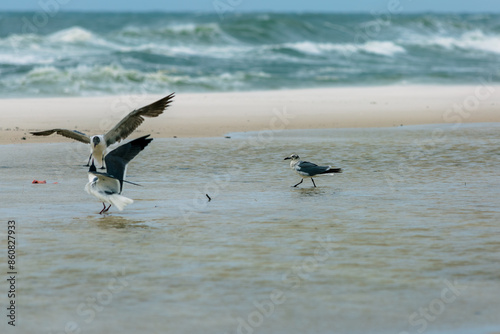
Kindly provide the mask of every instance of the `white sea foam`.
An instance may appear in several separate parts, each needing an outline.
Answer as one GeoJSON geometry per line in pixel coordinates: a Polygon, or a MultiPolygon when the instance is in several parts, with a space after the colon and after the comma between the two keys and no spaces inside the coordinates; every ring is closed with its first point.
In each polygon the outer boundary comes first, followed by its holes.
{"type": "Polygon", "coordinates": [[[90,45],[97,48],[110,49],[117,50],[123,47],[116,43],[109,41],[106,39],[95,34],[90,31],[77,26],[75,26],[70,28],[58,31],[52,34],[47,36],[48,46],[54,48],[58,48],[62,45],[72,45],[78,47],[80,47],[80,51],[82,55],[88,54],[88,49],[86,48],[90,45]],[[85,47],[83,49],[79,46],[83,45],[85,47]]]}
{"type": "Polygon", "coordinates": [[[458,47],[464,49],[473,49],[488,52],[496,53],[500,53],[500,36],[486,35],[480,30],[473,30],[475,31],[468,32],[462,35],[454,44],[458,47]]]}
{"type": "Polygon", "coordinates": [[[496,35],[484,34],[481,30],[478,29],[466,32],[459,36],[451,36],[446,34],[433,36],[429,36],[412,34],[406,38],[406,41],[401,41],[401,43],[416,45],[424,47],[435,46],[451,50],[453,49],[472,50],[494,53],[500,53],[500,36],[496,35]]]}
{"type": "Polygon", "coordinates": [[[26,47],[37,43],[41,43],[44,37],[37,35],[33,34],[29,34],[14,34],[9,36],[5,38],[0,38],[0,45],[3,49],[20,48],[26,47]]]}
{"type": "Polygon", "coordinates": [[[163,91],[172,85],[178,85],[196,87],[213,90],[232,90],[240,88],[246,88],[249,80],[266,80],[272,76],[262,71],[242,71],[199,74],[181,74],[174,71],[158,70],[148,72],[125,68],[119,65],[95,66],[80,65],[73,68],[58,68],[54,66],[38,66],[31,70],[20,80],[13,81],[11,88],[16,89],[23,87],[32,87],[31,91],[44,94],[51,92],[61,94],[79,94],[83,91],[99,95],[133,90],[140,86],[148,91],[153,92],[163,91]]]}
{"type": "Polygon", "coordinates": [[[403,53],[407,51],[401,46],[389,41],[370,41],[362,44],[346,43],[316,43],[308,41],[292,43],[287,43],[282,46],[284,46],[295,50],[305,54],[316,55],[321,55],[332,52],[338,52],[351,54],[357,52],[365,52],[379,55],[392,56],[398,53],[403,53]]]}
{"type": "Polygon", "coordinates": [[[287,43],[283,44],[283,46],[300,52],[305,54],[316,55],[320,55],[331,51],[338,50],[341,48],[339,44],[325,43],[318,43],[307,41],[300,42],[292,43],[287,43]]]}
{"type": "Polygon", "coordinates": [[[90,41],[96,37],[89,31],[80,27],[75,26],[70,28],[58,31],[48,36],[48,39],[53,42],[77,43],[82,43],[90,41]]]}
{"type": "Polygon", "coordinates": [[[191,46],[174,46],[164,45],[153,43],[147,43],[134,46],[122,46],[118,48],[122,52],[141,52],[169,56],[177,56],[196,55],[201,54],[201,50],[197,50],[191,46]]]}
{"type": "Polygon", "coordinates": [[[386,56],[392,56],[396,54],[407,52],[404,48],[392,42],[386,41],[371,41],[363,44],[358,48],[361,50],[370,53],[386,56]]]}
{"type": "Polygon", "coordinates": [[[242,45],[174,45],[151,43],[147,43],[135,46],[126,46],[117,48],[122,52],[141,52],[167,56],[172,57],[201,56],[201,57],[208,56],[221,59],[227,59],[235,57],[244,57],[246,53],[256,49],[254,47],[242,45]]]}
{"type": "Polygon", "coordinates": [[[145,27],[132,25],[124,27],[118,34],[121,37],[138,39],[161,38],[170,38],[195,39],[199,37],[223,37],[229,40],[229,36],[225,34],[217,23],[183,23],[181,24],[169,24],[161,26],[145,27]]]}
{"type": "Polygon", "coordinates": [[[52,57],[43,57],[39,55],[33,54],[27,54],[18,52],[14,50],[14,52],[8,53],[3,53],[5,54],[0,53],[0,64],[17,65],[31,65],[35,64],[38,65],[49,64],[53,63],[55,59],[52,57]]]}
{"type": "Polygon", "coordinates": [[[44,83],[52,83],[56,82],[61,79],[64,75],[63,71],[53,66],[38,66],[33,69],[26,74],[22,81],[23,84],[44,83]]]}
{"type": "Polygon", "coordinates": [[[118,93],[124,91],[132,90],[140,84],[149,91],[157,91],[159,86],[163,86],[170,81],[169,74],[161,70],[150,72],[144,72],[137,70],[125,68],[119,65],[92,66],[84,65],[68,68],[58,68],[54,66],[38,66],[29,71],[26,75],[10,82],[9,88],[16,90],[25,87],[29,87],[32,92],[45,94],[49,92],[53,94],[68,94],[72,95],[89,93],[96,94],[118,93]]]}
{"type": "Polygon", "coordinates": [[[179,24],[169,25],[165,28],[169,30],[178,33],[191,33],[196,32],[201,30],[217,32],[220,33],[221,31],[218,25],[219,24],[213,23],[202,24],[190,23],[186,23],[184,24],[179,24]]]}

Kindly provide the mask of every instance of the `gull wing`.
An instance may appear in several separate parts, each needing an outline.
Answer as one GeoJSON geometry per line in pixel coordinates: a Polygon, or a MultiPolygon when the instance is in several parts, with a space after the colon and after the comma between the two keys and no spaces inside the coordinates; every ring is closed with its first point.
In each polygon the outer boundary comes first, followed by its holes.
{"type": "Polygon", "coordinates": [[[107,176],[114,178],[118,180],[120,184],[120,193],[122,188],[124,179],[125,177],[127,164],[141,151],[154,139],[150,138],[146,138],[151,135],[148,135],[135,139],[127,143],[122,145],[108,153],[105,157],[105,162],[107,170],[107,176]]]}
{"type": "Polygon", "coordinates": [[[109,195],[116,193],[120,194],[122,186],[121,185],[122,183],[118,180],[105,174],[106,173],[95,173],[97,174],[93,174],[100,180],[96,183],[96,187],[99,192],[101,192],[105,193],[109,195]]]}
{"type": "Polygon", "coordinates": [[[90,137],[83,133],[75,130],[59,129],[54,129],[50,130],[35,132],[29,132],[33,135],[38,136],[46,136],[50,135],[54,133],[82,142],[88,144],[90,144],[90,137]]]}
{"type": "Polygon", "coordinates": [[[129,136],[144,120],[144,117],[156,117],[163,113],[163,112],[169,105],[171,103],[175,93],[173,93],[151,104],[131,112],[109,131],[103,136],[108,147],[114,143],[122,140],[129,136]]]}
{"type": "Polygon", "coordinates": [[[313,163],[305,161],[300,161],[295,167],[296,170],[300,173],[304,173],[310,176],[312,176],[326,172],[330,167],[331,166],[319,166],[313,163]]]}

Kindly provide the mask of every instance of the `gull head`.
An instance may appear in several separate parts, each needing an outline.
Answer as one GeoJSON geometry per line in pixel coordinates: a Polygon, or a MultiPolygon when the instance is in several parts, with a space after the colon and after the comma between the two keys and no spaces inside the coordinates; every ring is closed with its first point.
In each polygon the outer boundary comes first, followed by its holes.
{"type": "Polygon", "coordinates": [[[95,147],[99,144],[101,140],[100,140],[99,136],[93,136],[92,138],[92,142],[94,146],[95,147]]]}
{"type": "Polygon", "coordinates": [[[285,158],[284,159],[284,160],[288,160],[290,159],[294,161],[297,160],[301,159],[300,158],[297,154],[293,154],[285,158]]]}

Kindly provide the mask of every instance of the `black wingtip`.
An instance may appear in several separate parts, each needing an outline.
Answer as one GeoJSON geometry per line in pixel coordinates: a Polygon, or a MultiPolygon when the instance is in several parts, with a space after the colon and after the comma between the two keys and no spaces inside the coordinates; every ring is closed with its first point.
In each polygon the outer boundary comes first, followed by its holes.
{"type": "Polygon", "coordinates": [[[172,100],[175,96],[175,92],[172,93],[159,100],[160,101],[166,102],[165,103],[165,108],[168,107],[171,102],[173,102],[173,100],[172,100]]]}
{"type": "Polygon", "coordinates": [[[136,145],[141,147],[141,150],[148,146],[151,141],[153,141],[153,138],[147,138],[151,135],[149,134],[135,139],[129,142],[130,144],[135,146],[136,145]]]}
{"type": "Polygon", "coordinates": [[[175,96],[175,92],[174,92],[170,94],[169,95],[162,99],[165,103],[164,108],[164,110],[168,108],[173,101],[173,99],[175,96]]]}
{"type": "Polygon", "coordinates": [[[330,169],[324,172],[325,173],[342,173],[342,168],[330,168],[330,169]]]}
{"type": "Polygon", "coordinates": [[[133,185],[138,186],[142,186],[142,185],[132,182],[125,180],[119,180],[119,181],[127,183],[133,185]]]}
{"type": "Polygon", "coordinates": [[[148,138],[150,135],[151,134],[147,134],[147,135],[140,137],[134,140],[134,141],[137,140],[143,140],[148,142],[148,143],[152,141],[154,139],[152,138],[148,138]]]}

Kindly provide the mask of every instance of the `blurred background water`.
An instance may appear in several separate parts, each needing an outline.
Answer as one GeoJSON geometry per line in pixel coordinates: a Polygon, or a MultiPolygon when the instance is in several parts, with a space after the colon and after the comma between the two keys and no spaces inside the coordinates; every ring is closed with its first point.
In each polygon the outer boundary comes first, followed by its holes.
{"type": "Polygon", "coordinates": [[[392,15],[388,12],[375,14],[310,14],[246,13],[228,15],[223,18],[216,14],[172,13],[60,13],[43,21],[38,12],[2,13],[0,18],[0,97],[55,96],[79,96],[133,93],[163,93],[167,91],[224,91],[319,87],[342,85],[435,84],[478,84],[480,78],[488,82],[499,82],[500,18],[499,14],[406,14],[392,15]]]}

